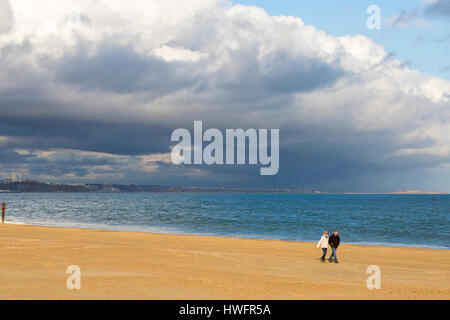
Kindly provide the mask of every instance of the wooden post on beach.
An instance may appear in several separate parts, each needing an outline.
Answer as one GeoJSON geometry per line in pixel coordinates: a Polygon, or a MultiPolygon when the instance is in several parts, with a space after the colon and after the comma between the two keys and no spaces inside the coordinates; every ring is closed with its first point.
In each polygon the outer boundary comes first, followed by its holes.
{"type": "Polygon", "coordinates": [[[6,205],[5,203],[2,203],[2,224],[4,224],[5,217],[6,205]]]}

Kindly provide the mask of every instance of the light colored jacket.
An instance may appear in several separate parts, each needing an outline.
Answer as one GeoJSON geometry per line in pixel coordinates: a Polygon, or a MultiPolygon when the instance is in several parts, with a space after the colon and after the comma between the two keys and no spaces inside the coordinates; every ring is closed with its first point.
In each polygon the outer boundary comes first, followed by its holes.
{"type": "Polygon", "coordinates": [[[320,239],[317,244],[317,248],[321,247],[322,248],[328,248],[328,237],[325,235],[323,235],[320,239]]]}

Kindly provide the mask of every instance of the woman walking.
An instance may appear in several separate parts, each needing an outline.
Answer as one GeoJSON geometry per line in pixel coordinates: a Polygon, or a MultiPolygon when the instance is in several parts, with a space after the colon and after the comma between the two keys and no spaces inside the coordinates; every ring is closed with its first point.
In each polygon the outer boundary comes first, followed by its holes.
{"type": "Polygon", "coordinates": [[[326,253],[327,255],[328,241],[328,231],[325,230],[323,233],[322,237],[320,239],[317,244],[317,248],[321,247],[323,251],[323,256],[322,254],[321,261],[323,262],[325,261],[326,253]]]}

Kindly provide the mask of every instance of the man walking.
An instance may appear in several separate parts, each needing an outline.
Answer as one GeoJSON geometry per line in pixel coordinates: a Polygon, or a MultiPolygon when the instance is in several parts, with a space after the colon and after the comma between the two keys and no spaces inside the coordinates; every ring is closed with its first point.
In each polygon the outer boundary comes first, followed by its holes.
{"type": "Polygon", "coordinates": [[[337,263],[338,263],[337,255],[336,252],[338,247],[340,243],[340,239],[338,233],[338,231],[335,231],[329,238],[328,243],[330,244],[332,251],[332,253],[329,258],[329,262],[332,262],[332,258],[334,257],[334,262],[337,263]]]}

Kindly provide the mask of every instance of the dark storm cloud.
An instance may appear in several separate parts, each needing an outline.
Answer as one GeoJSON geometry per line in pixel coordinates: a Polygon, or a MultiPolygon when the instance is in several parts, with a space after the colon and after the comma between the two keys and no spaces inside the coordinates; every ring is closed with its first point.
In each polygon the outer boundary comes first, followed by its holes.
{"type": "Polygon", "coordinates": [[[426,14],[433,17],[441,17],[446,18],[450,17],[450,0],[439,0],[435,2],[430,4],[429,4],[425,10],[425,14],[426,14]]]}
{"type": "Polygon", "coordinates": [[[138,20],[118,19],[106,7],[100,16],[94,2],[94,10],[85,13],[82,25],[65,47],[68,34],[55,29],[48,38],[35,36],[33,31],[27,36],[0,46],[0,131],[2,172],[20,168],[27,175],[64,181],[168,184],[179,185],[270,187],[340,191],[391,191],[385,188],[418,176],[416,183],[420,186],[425,170],[450,162],[445,153],[445,122],[450,118],[441,88],[449,85],[409,71],[408,65],[399,61],[364,37],[330,37],[294,18],[268,16],[262,9],[237,6],[229,10],[221,6],[212,10],[196,12],[191,18],[174,25],[140,26],[138,20]],[[280,170],[277,176],[263,177],[259,175],[260,166],[175,166],[166,159],[171,147],[170,134],[176,128],[192,129],[194,120],[203,120],[205,128],[258,128],[280,128],[280,170]],[[100,32],[104,17],[108,17],[105,35],[100,32]]]}
{"type": "Polygon", "coordinates": [[[296,57],[288,56],[281,51],[275,53],[266,60],[263,65],[254,59],[258,52],[258,47],[253,45],[244,46],[228,53],[232,69],[227,65],[213,72],[206,71],[206,62],[183,62],[175,61],[167,62],[161,58],[145,56],[137,52],[130,46],[125,47],[106,43],[101,45],[94,55],[89,55],[87,49],[82,46],[77,53],[63,57],[53,65],[49,62],[48,67],[57,71],[55,79],[60,80],[70,86],[76,86],[83,90],[102,90],[106,92],[123,93],[135,93],[142,92],[152,98],[175,93],[183,89],[189,89],[196,93],[214,93],[225,91],[223,103],[227,103],[231,100],[262,100],[272,95],[311,91],[332,85],[336,80],[345,75],[345,72],[334,64],[325,63],[319,59],[311,57],[296,57]]]}
{"type": "Polygon", "coordinates": [[[5,147],[0,147],[0,162],[3,166],[7,165],[20,164],[25,164],[29,162],[29,161],[33,159],[33,155],[22,155],[18,153],[11,148],[5,147]]]}
{"type": "Polygon", "coordinates": [[[0,121],[0,135],[22,137],[27,137],[17,146],[36,149],[66,148],[102,152],[120,155],[135,155],[153,153],[169,152],[168,140],[170,136],[171,130],[160,126],[156,124],[150,124],[145,125],[94,121],[71,119],[73,118],[56,118],[48,116],[44,118],[11,118],[3,117],[0,121]]]}
{"type": "Polygon", "coordinates": [[[168,63],[161,58],[145,56],[137,52],[130,46],[121,46],[106,43],[102,45],[92,57],[82,45],[76,53],[63,57],[52,66],[57,72],[56,78],[62,80],[69,85],[75,85],[84,90],[101,90],[120,93],[131,93],[145,91],[152,96],[157,96],[167,94],[195,84],[196,81],[191,64],[182,62],[168,63]]]}
{"type": "Polygon", "coordinates": [[[332,65],[311,57],[291,57],[287,56],[282,52],[276,52],[265,60],[264,64],[260,63],[253,58],[259,53],[256,48],[245,48],[228,54],[234,69],[230,70],[226,67],[216,72],[210,80],[209,90],[225,90],[229,100],[241,101],[262,100],[278,95],[288,95],[294,93],[306,92],[330,86],[347,73],[335,65],[332,65]]]}
{"type": "MultiPolygon", "coordinates": [[[[41,57],[40,61],[46,73],[39,72],[26,64],[16,64],[14,58],[29,54],[33,49],[29,42],[25,41],[17,45],[4,46],[0,51],[0,61],[3,73],[11,76],[11,80],[17,82],[15,86],[0,87],[0,136],[26,137],[15,142],[17,146],[35,149],[68,148],[117,154],[136,154],[168,152],[167,138],[172,130],[158,124],[158,119],[141,123],[126,121],[124,116],[119,118],[106,111],[111,106],[106,103],[98,107],[96,99],[92,100],[82,94],[75,100],[69,99],[63,101],[55,86],[62,75],[71,90],[106,90],[110,92],[132,89],[133,81],[132,72],[136,72],[139,79],[139,70],[145,66],[135,67],[125,70],[131,62],[125,57],[132,55],[128,49],[127,54],[121,55],[126,50],[114,49],[111,54],[101,53],[107,57],[114,57],[103,62],[103,57],[97,60],[99,67],[85,56],[79,61],[71,61],[74,57],[65,56],[60,60],[50,62],[49,57],[41,57]],[[92,118],[91,110],[98,109],[100,116],[92,118]],[[66,63],[72,63],[72,68],[67,67],[66,63]]],[[[172,83],[167,83],[165,88],[171,88],[172,83]]],[[[164,78],[164,72],[155,76],[164,78]]],[[[137,59],[134,64],[138,64],[141,60],[137,59]]],[[[134,61],[137,54],[130,60],[134,61]]],[[[129,108],[125,105],[123,109],[129,108]]]]}
{"type": "MultiPolygon", "coordinates": [[[[329,128],[325,129],[321,126],[302,124],[295,128],[288,126],[280,128],[281,143],[280,148],[280,169],[277,175],[263,177],[259,176],[260,165],[246,166],[195,166],[209,173],[209,177],[197,176],[184,178],[182,184],[188,181],[197,185],[207,186],[212,185],[234,187],[271,187],[278,186],[311,191],[318,190],[334,192],[358,190],[362,192],[385,191],[395,191],[396,189],[385,189],[387,185],[396,186],[399,179],[408,180],[410,176],[419,176],[424,173],[424,168],[436,166],[443,162],[449,162],[450,158],[437,155],[425,155],[393,156],[384,161],[378,160],[379,156],[391,153],[403,148],[419,148],[432,146],[437,143],[428,137],[417,138],[408,142],[398,141],[393,137],[394,132],[383,132],[363,133],[356,135],[350,130],[329,128]],[[299,140],[294,143],[286,143],[286,139],[295,136],[299,140]]],[[[172,184],[180,185],[179,180],[168,177],[172,184]]],[[[183,166],[187,169],[192,166],[183,166]]]]}
{"type": "Polygon", "coordinates": [[[59,176],[73,175],[76,177],[80,178],[84,177],[89,174],[90,170],[84,167],[74,166],[65,165],[57,162],[46,162],[45,165],[38,165],[32,164],[34,163],[29,164],[29,171],[32,176],[39,176],[46,175],[58,177],[59,176]]]}
{"type": "MultiPolygon", "coordinates": [[[[20,83],[20,87],[0,89],[0,135],[27,137],[28,143],[23,142],[21,146],[36,149],[67,148],[127,155],[169,152],[168,138],[175,127],[158,124],[158,119],[147,121],[143,124],[116,118],[107,112],[108,105],[99,107],[105,109],[104,120],[95,120],[90,118],[89,110],[93,101],[81,97],[80,102],[67,100],[63,103],[46,88],[50,80],[81,92],[100,91],[106,94],[110,93],[129,94],[140,92],[153,97],[174,93],[179,90],[192,87],[193,93],[207,95],[216,104],[220,104],[224,112],[235,104],[239,105],[244,102],[267,100],[258,104],[258,108],[278,108],[291,100],[289,94],[297,92],[305,92],[331,85],[345,73],[337,67],[322,62],[318,59],[286,56],[280,51],[268,58],[265,68],[254,60],[257,48],[244,48],[232,53],[231,59],[234,66],[232,73],[225,67],[213,72],[203,72],[198,63],[184,62],[168,62],[156,57],[148,57],[138,53],[133,48],[105,43],[96,50],[95,55],[88,55],[88,47],[81,45],[74,54],[65,55],[55,61],[48,57],[41,57],[41,66],[49,71],[46,78],[31,69],[20,69],[10,66],[10,71],[18,78],[22,77],[27,80],[20,83]],[[79,114],[72,111],[80,108],[79,114]],[[277,100],[273,102],[273,96],[278,96],[277,100]]],[[[4,48],[1,58],[6,65],[16,54],[28,54],[32,49],[28,41],[13,47],[4,48]]],[[[195,116],[181,115],[173,114],[174,120],[180,120],[185,127],[191,127],[195,116]]],[[[125,111],[128,106],[121,106],[125,111]]]]}
{"type": "Polygon", "coordinates": [[[113,167],[120,166],[120,161],[116,158],[111,157],[100,153],[85,153],[73,151],[69,152],[62,150],[60,150],[45,156],[39,155],[30,156],[27,166],[31,175],[36,176],[45,175],[49,175],[57,177],[71,174],[77,177],[85,177],[91,173],[103,173],[114,172],[113,167]]]}

